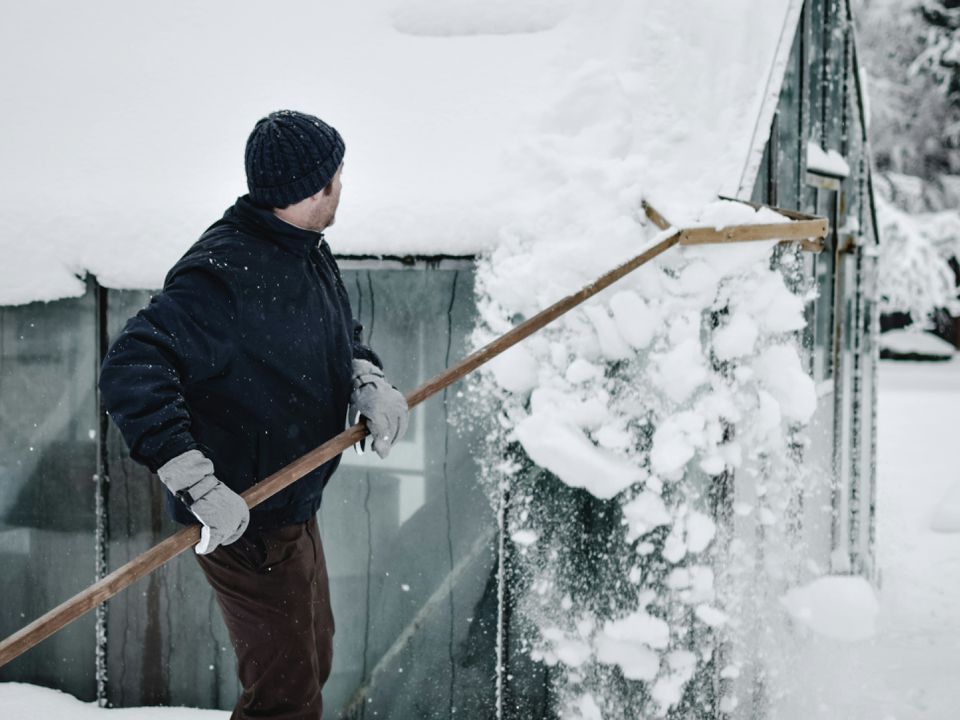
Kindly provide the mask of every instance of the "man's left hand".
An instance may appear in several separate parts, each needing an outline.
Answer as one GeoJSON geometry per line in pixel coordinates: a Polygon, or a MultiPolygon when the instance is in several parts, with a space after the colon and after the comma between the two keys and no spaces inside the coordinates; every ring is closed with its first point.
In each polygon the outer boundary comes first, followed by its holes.
{"type": "Polygon", "coordinates": [[[373,449],[382,458],[386,458],[393,445],[403,437],[408,424],[408,407],[405,397],[386,380],[382,370],[368,360],[354,359],[353,364],[353,388],[350,401],[349,420],[356,423],[361,415],[365,418],[372,440],[373,449]]]}

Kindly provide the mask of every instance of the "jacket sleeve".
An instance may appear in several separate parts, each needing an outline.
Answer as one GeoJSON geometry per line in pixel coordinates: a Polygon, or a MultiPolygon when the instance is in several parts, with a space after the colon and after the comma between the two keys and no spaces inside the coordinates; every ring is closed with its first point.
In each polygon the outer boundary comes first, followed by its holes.
{"type": "Polygon", "coordinates": [[[368,346],[364,344],[362,339],[363,325],[355,319],[353,319],[353,337],[352,341],[353,349],[353,359],[359,359],[366,360],[383,369],[383,363],[377,354],[368,346]]]}
{"type": "Polygon", "coordinates": [[[99,385],[104,406],[125,439],[133,459],[155,471],[170,459],[198,446],[190,431],[191,423],[185,396],[185,387],[223,373],[236,353],[236,333],[239,298],[226,277],[210,268],[195,264],[171,272],[163,291],[154,297],[149,305],[128,321],[108,352],[101,369],[99,385]]]}

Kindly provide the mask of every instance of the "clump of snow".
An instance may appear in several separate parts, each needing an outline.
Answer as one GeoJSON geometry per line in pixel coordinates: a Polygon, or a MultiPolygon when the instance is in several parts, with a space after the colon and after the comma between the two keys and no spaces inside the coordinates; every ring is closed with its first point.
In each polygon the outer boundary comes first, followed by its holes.
{"type": "Polygon", "coordinates": [[[819,635],[837,640],[856,641],[868,639],[875,634],[879,607],[877,598],[871,585],[865,578],[854,576],[825,576],[805,585],[791,589],[781,597],[781,602],[794,619],[819,635]]]}
{"type": "Polygon", "coordinates": [[[654,680],[660,668],[660,656],[655,650],[667,648],[669,640],[669,627],[666,622],[641,610],[624,618],[606,623],[596,643],[598,661],[607,664],[616,664],[621,668],[625,677],[635,680],[654,680]]]}
{"type": "Polygon", "coordinates": [[[667,511],[666,506],[660,495],[649,490],[645,490],[632,500],[625,504],[622,509],[624,517],[628,525],[627,539],[632,542],[655,528],[672,523],[673,517],[667,511]]]}
{"type": "Polygon", "coordinates": [[[538,384],[538,362],[531,352],[522,345],[516,345],[489,362],[489,369],[494,375],[499,385],[506,390],[519,394],[526,394],[533,390],[538,384]]]}
{"type": "Polygon", "coordinates": [[[610,499],[643,477],[643,472],[627,459],[595,445],[578,429],[551,415],[534,413],[517,425],[515,432],[527,453],[536,463],[550,470],[571,487],[584,487],[597,497],[610,499]]]}
{"type": "Polygon", "coordinates": [[[759,381],[777,402],[781,413],[785,418],[802,423],[808,422],[816,409],[816,393],[813,380],[804,372],[796,347],[789,345],[775,345],[764,350],[752,364],[759,381]]]}
{"type": "Polygon", "coordinates": [[[687,683],[693,676],[697,662],[696,654],[687,651],[679,650],[668,653],[665,658],[668,672],[661,676],[650,691],[662,714],[681,701],[683,691],[687,683]]]}
{"type": "Polygon", "coordinates": [[[571,702],[564,711],[563,720],[603,720],[603,715],[594,697],[591,693],[586,693],[571,702]]]}
{"type": "Polygon", "coordinates": [[[808,142],[806,163],[809,171],[844,179],[850,175],[850,166],[838,151],[831,149],[826,151],[815,142],[808,142]]]}
{"type": "Polygon", "coordinates": [[[56,718],[68,718],[72,720],[226,720],[230,712],[176,707],[101,708],[94,702],[83,702],[61,691],[22,683],[8,682],[0,684],[0,717],[36,720],[52,720],[56,718]]]}
{"type": "Polygon", "coordinates": [[[516,544],[523,546],[531,545],[536,542],[539,537],[539,533],[534,530],[527,529],[525,530],[519,530],[512,533],[511,538],[516,544]]]}
{"type": "Polygon", "coordinates": [[[881,350],[888,356],[895,359],[899,358],[948,360],[956,354],[956,348],[951,344],[933,334],[912,326],[907,329],[890,330],[882,334],[879,339],[881,350]]]}

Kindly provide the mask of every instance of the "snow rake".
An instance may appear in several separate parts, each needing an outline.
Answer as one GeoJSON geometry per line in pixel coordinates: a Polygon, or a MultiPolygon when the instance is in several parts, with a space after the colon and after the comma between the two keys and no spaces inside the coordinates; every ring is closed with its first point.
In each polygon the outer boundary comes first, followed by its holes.
{"type": "MultiPolygon", "coordinates": [[[[800,244],[804,250],[819,251],[828,231],[827,219],[776,208],[770,208],[790,219],[783,223],[729,226],[721,228],[704,227],[676,228],[645,201],[643,206],[648,218],[662,231],[643,252],[615,268],[575,293],[560,300],[425,383],[405,397],[411,409],[460,379],[674,246],[772,240],[800,244]]],[[[182,529],[0,642],[0,668],[69,624],[196,544],[200,538],[200,527],[196,524],[182,529]]],[[[364,423],[358,423],[256,484],[241,495],[252,509],[343,452],[369,434],[364,423]]]]}

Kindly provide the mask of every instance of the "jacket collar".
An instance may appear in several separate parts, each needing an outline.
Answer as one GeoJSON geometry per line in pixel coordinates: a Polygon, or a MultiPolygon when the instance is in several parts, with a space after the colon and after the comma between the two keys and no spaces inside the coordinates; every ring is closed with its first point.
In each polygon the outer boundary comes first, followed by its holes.
{"type": "Polygon", "coordinates": [[[233,206],[226,211],[224,219],[239,226],[245,231],[279,246],[286,251],[300,255],[307,255],[311,249],[321,243],[324,239],[323,233],[298,228],[282,220],[273,213],[271,209],[260,206],[252,202],[247,194],[239,198],[233,206]]]}

